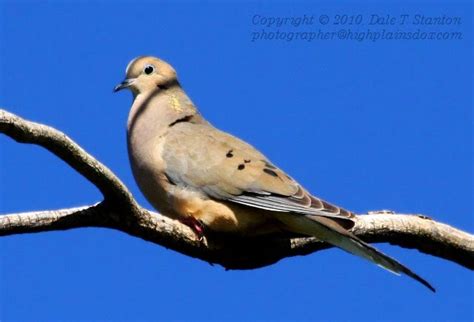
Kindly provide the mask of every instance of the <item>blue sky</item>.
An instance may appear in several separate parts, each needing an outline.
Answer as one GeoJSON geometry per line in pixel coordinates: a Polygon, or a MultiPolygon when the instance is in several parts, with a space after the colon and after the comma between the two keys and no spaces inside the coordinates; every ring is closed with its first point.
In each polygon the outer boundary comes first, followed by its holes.
{"type": "MultiPolygon", "coordinates": [[[[383,209],[424,214],[467,231],[473,232],[472,175],[472,5],[468,2],[390,2],[382,5],[374,2],[256,2],[230,3],[206,2],[10,1],[0,0],[0,106],[29,119],[51,125],[63,131],[110,168],[124,181],[142,206],[150,207],[136,186],[129,167],[125,142],[125,124],[131,100],[130,93],[112,94],[112,87],[122,80],[128,60],[143,54],[157,55],[173,64],[185,89],[207,119],[216,126],[249,141],[316,195],[356,212],[383,209]],[[272,40],[252,41],[253,32],[340,32],[341,28],[352,33],[393,31],[416,32],[461,32],[463,39],[445,40],[312,40],[272,40]],[[460,17],[460,25],[366,25],[372,14],[383,16],[415,15],[460,17]],[[269,27],[254,23],[255,14],[264,17],[297,17],[314,15],[313,25],[269,27]],[[337,15],[362,15],[362,25],[333,25],[337,15]],[[330,17],[327,25],[320,24],[321,15],[330,17]]],[[[428,320],[473,321],[473,273],[455,264],[414,251],[383,244],[377,246],[404,263],[431,282],[439,291],[434,295],[407,277],[398,277],[336,249],[306,256],[287,259],[269,267],[248,271],[228,271],[109,229],[81,229],[0,238],[0,320],[160,320],[164,321],[283,320],[428,320]]],[[[0,213],[62,208],[95,203],[102,197],[94,187],[51,154],[35,146],[20,145],[0,135],[0,213]]]]}

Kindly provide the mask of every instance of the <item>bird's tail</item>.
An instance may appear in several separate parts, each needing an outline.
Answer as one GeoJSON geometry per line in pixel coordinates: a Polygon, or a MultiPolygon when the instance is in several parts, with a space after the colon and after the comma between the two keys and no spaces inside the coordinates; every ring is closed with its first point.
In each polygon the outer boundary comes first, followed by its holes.
{"type": "Polygon", "coordinates": [[[348,252],[366,259],[387,270],[398,275],[402,273],[407,275],[421,283],[435,293],[435,289],[425,280],[405,266],[394,259],[381,252],[374,247],[366,243],[351,233],[346,230],[329,218],[318,216],[308,216],[297,214],[292,215],[287,213],[279,216],[281,221],[293,232],[316,237],[323,241],[338,247],[348,252]]]}

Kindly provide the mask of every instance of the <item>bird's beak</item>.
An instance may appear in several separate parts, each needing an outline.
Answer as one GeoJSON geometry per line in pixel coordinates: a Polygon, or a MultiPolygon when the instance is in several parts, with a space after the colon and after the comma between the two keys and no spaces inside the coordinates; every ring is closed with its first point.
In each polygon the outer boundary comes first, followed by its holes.
{"type": "Polygon", "coordinates": [[[126,79],[116,86],[114,87],[113,91],[116,92],[117,92],[123,89],[130,87],[132,84],[136,79],[134,78],[130,79],[126,79]]]}

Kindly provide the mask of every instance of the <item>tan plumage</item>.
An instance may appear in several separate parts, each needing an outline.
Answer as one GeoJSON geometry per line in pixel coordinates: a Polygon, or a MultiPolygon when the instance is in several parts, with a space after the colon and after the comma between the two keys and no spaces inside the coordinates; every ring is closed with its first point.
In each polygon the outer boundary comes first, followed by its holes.
{"type": "Polygon", "coordinates": [[[162,60],[152,57],[137,57],[127,66],[126,79],[115,89],[130,88],[135,98],[129,116],[127,132],[129,155],[135,179],[145,196],[156,209],[166,215],[180,220],[188,224],[201,234],[200,224],[211,230],[248,236],[280,231],[287,231],[313,236],[373,262],[393,272],[407,274],[434,290],[427,282],[404,266],[364,242],[348,231],[354,225],[352,213],[313,196],[294,180],[275,166],[261,153],[252,146],[233,136],[216,129],[204,119],[182,89],[173,68],[162,60]]]}

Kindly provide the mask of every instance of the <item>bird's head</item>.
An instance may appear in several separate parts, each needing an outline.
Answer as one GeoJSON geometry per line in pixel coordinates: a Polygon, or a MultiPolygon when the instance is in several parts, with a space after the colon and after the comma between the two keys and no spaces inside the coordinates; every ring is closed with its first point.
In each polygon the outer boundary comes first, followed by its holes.
{"type": "Polygon", "coordinates": [[[177,75],[173,67],[164,61],[155,57],[149,56],[141,56],[131,60],[126,69],[126,76],[124,81],[123,81],[114,88],[114,92],[127,88],[131,90],[135,96],[141,93],[151,92],[160,89],[164,89],[169,87],[174,84],[177,84],[177,75]]]}

